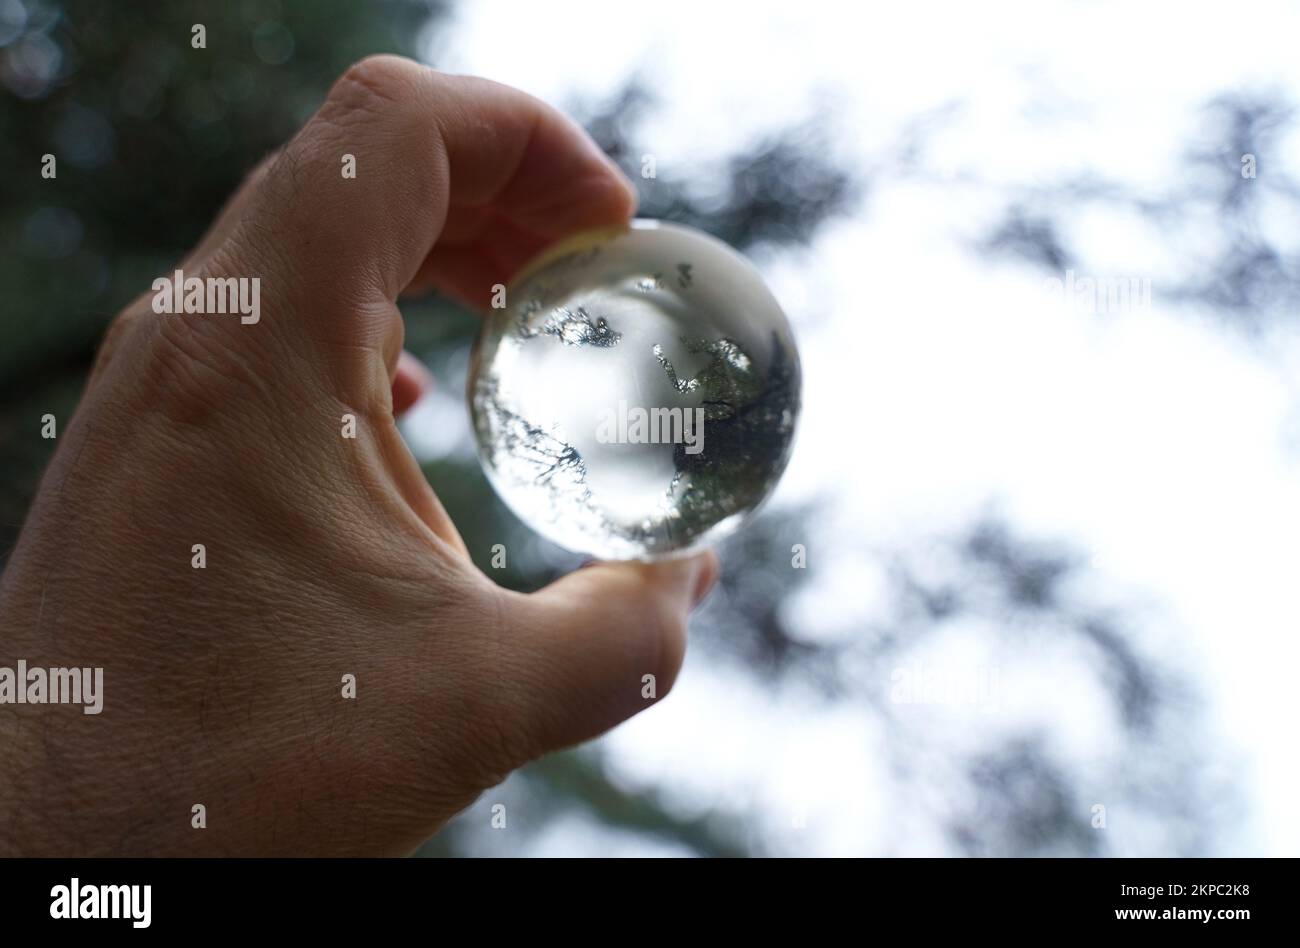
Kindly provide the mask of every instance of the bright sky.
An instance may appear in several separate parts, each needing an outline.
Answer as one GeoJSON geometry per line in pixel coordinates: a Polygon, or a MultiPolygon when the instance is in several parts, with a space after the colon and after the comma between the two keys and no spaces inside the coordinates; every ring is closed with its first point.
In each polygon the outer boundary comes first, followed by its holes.
{"type": "MultiPolygon", "coordinates": [[[[1162,301],[1161,282],[1182,260],[1161,236],[1117,213],[1066,220],[1066,234],[1093,273],[1151,277],[1151,311],[1097,316],[1051,296],[1033,271],[976,257],[965,243],[986,231],[1001,206],[996,189],[943,186],[946,175],[1020,186],[1088,170],[1154,194],[1170,187],[1201,103],[1227,88],[1300,88],[1300,12],[1289,4],[1258,3],[1233,11],[1211,4],[1036,3],[852,5],[835,0],[736,5],[659,0],[629,29],[625,4],[465,2],[428,57],[439,68],[490,76],[560,104],[603,99],[639,67],[662,103],[647,131],[661,174],[679,176],[762,132],[790,125],[821,104],[835,103],[845,160],[874,165],[909,117],[954,102],[965,108],[932,144],[927,166],[940,178],[879,180],[864,214],[826,226],[812,250],[761,263],[800,335],[806,401],[796,453],[778,500],[832,493],[840,531],[871,544],[962,523],[995,498],[1015,524],[1043,537],[1064,537],[1092,554],[1098,575],[1159,605],[1178,661],[1192,666],[1210,703],[1210,723],[1241,762],[1238,781],[1252,818],[1231,827],[1221,852],[1300,855],[1295,670],[1300,663],[1295,574],[1300,558],[1300,470],[1286,434],[1297,418],[1300,349],[1292,336],[1248,344],[1205,317],[1162,301]]],[[[803,694],[775,695],[722,670],[691,661],[672,698],[606,739],[626,780],[668,785],[688,810],[710,800],[754,813],[764,834],[794,852],[920,854],[946,851],[932,827],[911,824],[881,789],[878,723],[859,709],[827,707],[803,694]]],[[[1080,724],[1093,705],[1060,681],[1055,695],[1063,742],[1077,741],[1081,754],[1106,740],[1080,724]]],[[[850,612],[872,609],[873,583],[843,569],[827,571],[828,590],[850,612]]],[[[1012,699],[1038,695],[1032,674],[1006,686],[1012,699]]],[[[1300,135],[1271,161],[1298,166],[1300,135]]]]}

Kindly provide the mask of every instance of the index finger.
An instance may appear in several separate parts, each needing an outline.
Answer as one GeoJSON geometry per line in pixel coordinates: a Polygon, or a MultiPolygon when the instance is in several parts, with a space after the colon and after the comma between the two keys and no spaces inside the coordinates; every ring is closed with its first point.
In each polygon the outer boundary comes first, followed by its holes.
{"type": "Polygon", "coordinates": [[[482,309],[494,283],[503,282],[549,245],[578,231],[626,224],[636,211],[637,195],[631,183],[578,124],[551,106],[507,86],[477,77],[443,76],[442,81],[457,106],[438,117],[451,164],[451,190],[447,217],[437,243],[407,288],[409,293],[437,288],[482,309]]]}
{"type": "Polygon", "coordinates": [[[281,154],[258,189],[246,237],[274,242],[274,255],[305,271],[306,281],[336,299],[374,290],[391,301],[416,280],[439,285],[464,298],[479,299],[547,244],[577,229],[626,223],[635,208],[635,195],[629,182],[574,122],[534,97],[492,81],[440,73],[398,56],[371,57],[351,67],[332,89],[324,105],[281,154]]]}

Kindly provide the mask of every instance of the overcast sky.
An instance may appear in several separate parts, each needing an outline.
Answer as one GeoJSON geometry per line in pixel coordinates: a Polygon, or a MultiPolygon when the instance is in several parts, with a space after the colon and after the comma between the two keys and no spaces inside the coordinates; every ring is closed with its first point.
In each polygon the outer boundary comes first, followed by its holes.
{"type": "MultiPolygon", "coordinates": [[[[1092,581],[1151,604],[1160,645],[1208,697],[1210,726],[1228,747],[1248,811],[1216,846],[1222,853],[1300,854],[1296,753],[1300,491],[1295,444],[1300,350],[1286,331],[1252,341],[1161,294],[1186,267],[1186,253],[1141,218],[1118,210],[1088,212],[1060,221],[1085,273],[1151,279],[1151,306],[1100,315],[1051,293],[1039,271],[970,252],[1005,207],[1005,191],[1086,171],[1120,181],[1140,195],[1169,192],[1205,101],[1224,89],[1300,90],[1300,16],[1287,4],[1181,7],[1091,3],[955,4],[848,5],[834,0],[737,7],[657,0],[629,30],[624,6],[599,3],[529,3],[465,2],[428,54],[440,68],[489,76],[561,104],[606,97],[637,68],[662,102],[645,132],[662,174],[681,177],[825,105],[834,105],[840,155],[849,167],[878,168],[907,119],[939,107],[958,108],[925,151],[925,175],[886,174],[861,212],[826,226],[810,249],[758,260],[796,327],[804,363],[805,399],[797,448],[777,503],[833,495],[839,542],[809,555],[835,559],[803,606],[814,629],[870,617],[885,584],[846,538],[860,538],[863,551],[970,520],[992,503],[1027,532],[1066,539],[1093,557],[1092,581]]],[[[879,720],[862,708],[826,706],[809,695],[771,693],[744,676],[691,659],[673,697],[605,740],[624,779],[670,785],[688,810],[711,801],[750,813],[789,852],[922,854],[948,851],[936,828],[902,813],[882,783],[879,720]]],[[[1056,741],[1083,760],[1106,745],[1097,705],[1064,671],[1005,667],[996,728],[1023,714],[1046,714],[1056,741]]],[[[1260,157],[1259,179],[1283,164],[1300,168],[1300,136],[1290,135],[1281,153],[1260,157]]],[[[538,851],[573,851],[576,829],[551,828],[538,851]]],[[[1300,240],[1294,220],[1278,220],[1275,237],[1289,248],[1300,240]]],[[[967,661],[959,634],[935,663],[967,661]]],[[[1135,832],[1127,852],[1159,846],[1135,832]]]]}

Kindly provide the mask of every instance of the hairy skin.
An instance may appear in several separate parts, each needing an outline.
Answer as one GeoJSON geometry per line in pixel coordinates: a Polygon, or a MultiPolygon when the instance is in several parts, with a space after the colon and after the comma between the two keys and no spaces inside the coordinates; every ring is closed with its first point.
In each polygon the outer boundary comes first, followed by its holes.
{"type": "Polygon", "coordinates": [[[471,564],[460,537],[399,436],[393,418],[428,384],[403,349],[398,294],[437,288],[478,306],[537,250],[579,228],[624,223],[635,209],[631,187],[573,123],[529,96],[485,80],[443,75],[396,57],[375,57],[350,68],[303,131],[252,174],[181,267],[187,276],[261,277],[261,321],[249,326],[230,316],[155,315],[147,293],[126,309],[111,327],[76,416],[60,431],[59,445],[0,586],[0,665],[104,667],[104,712],[86,716],[78,706],[0,704],[0,853],[7,855],[407,854],[485,789],[528,760],[597,735],[652,703],[641,697],[642,675],[655,674],[660,698],[668,691],[683,659],[687,615],[717,576],[713,554],[660,564],[595,564],[529,597],[501,590],[471,564]],[[357,418],[356,440],[341,438],[342,414],[357,418]],[[342,155],[356,155],[357,179],[340,175],[342,155]],[[340,696],[345,673],[357,676],[356,700],[340,696]],[[206,569],[190,566],[195,543],[206,546],[206,569]],[[207,828],[191,827],[193,805],[206,807],[207,828]]]}

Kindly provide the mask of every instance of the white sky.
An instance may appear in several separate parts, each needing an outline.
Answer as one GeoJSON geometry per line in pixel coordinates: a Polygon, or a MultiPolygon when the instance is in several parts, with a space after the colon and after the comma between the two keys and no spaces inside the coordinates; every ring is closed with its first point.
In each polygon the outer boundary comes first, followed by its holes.
{"type": "MultiPolygon", "coordinates": [[[[1238,780],[1252,817],[1233,827],[1222,851],[1300,855],[1294,671],[1300,663],[1295,574],[1300,558],[1300,471],[1285,434],[1296,418],[1298,349],[1292,337],[1252,345],[1161,299],[1161,278],[1179,266],[1178,254],[1137,220],[1085,214],[1066,223],[1092,272],[1152,277],[1151,312],[1098,316],[1053,298],[1033,271],[980,260],[963,245],[992,222],[997,195],[901,177],[878,182],[866,214],[827,226],[811,251],[766,262],[763,269],[795,322],[804,362],[805,403],[796,455],[777,499],[832,493],[840,529],[870,544],[963,522],[995,497],[1013,522],[1045,537],[1063,536],[1092,554],[1099,573],[1160,603],[1179,632],[1177,657],[1199,669],[1213,725],[1243,762],[1238,780]]],[[[1170,186],[1201,102],[1230,87],[1300,89],[1300,12],[1289,4],[1183,5],[1105,3],[903,4],[658,2],[651,4],[466,2],[429,56],[439,68],[490,76],[559,104],[604,98],[639,66],[663,104],[648,130],[661,174],[678,177],[756,134],[795,122],[820,102],[837,102],[844,154],[866,166],[916,113],[959,100],[966,111],[932,143],[930,169],[1014,186],[1058,180],[1071,170],[1091,171],[1155,194],[1170,186]]],[[[691,662],[671,699],[606,739],[627,778],[677,786],[687,806],[723,794],[728,809],[752,809],[765,834],[792,851],[815,853],[944,852],[942,842],[893,812],[879,787],[879,744],[870,715],[848,708],[827,710],[807,696],[776,694],[698,662],[691,662]]],[[[1296,168],[1300,136],[1292,136],[1286,159],[1296,168]]]]}

